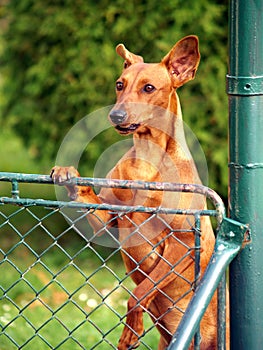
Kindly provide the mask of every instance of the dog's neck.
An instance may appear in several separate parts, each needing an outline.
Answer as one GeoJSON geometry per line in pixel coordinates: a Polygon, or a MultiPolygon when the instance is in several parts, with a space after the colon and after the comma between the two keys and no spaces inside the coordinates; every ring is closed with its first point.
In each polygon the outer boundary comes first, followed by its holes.
{"type": "Polygon", "coordinates": [[[141,131],[136,132],[133,136],[134,146],[136,150],[136,155],[144,157],[148,154],[150,158],[154,154],[156,155],[156,147],[161,148],[163,152],[167,152],[171,158],[176,157],[178,160],[178,157],[188,160],[192,159],[190,152],[186,143],[180,102],[177,93],[173,89],[170,95],[167,108],[163,117],[154,119],[149,126],[145,126],[141,131]],[[153,153],[153,148],[155,148],[155,152],[153,153]]]}

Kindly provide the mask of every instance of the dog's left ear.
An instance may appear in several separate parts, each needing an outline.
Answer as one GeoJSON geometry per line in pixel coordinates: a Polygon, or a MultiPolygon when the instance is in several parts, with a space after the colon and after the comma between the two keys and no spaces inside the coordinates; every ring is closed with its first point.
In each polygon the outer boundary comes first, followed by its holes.
{"type": "Polygon", "coordinates": [[[116,48],[116,51],[120,57],[121,56],[125,61],[124,64],[124,69],[129,67],[131,65],[135,63],[143,62],[143,58],[141,56],[137,55],[136,55],[132,53],[128,50],[127,50],[123,44],[119,44],[116,48]]]}
{"type": "Polygon", "coordinates": [[[175,44],[175,45],[165,57],[161,61],[166,67],[171,77],[173,84],[174,88],[180,87],[188,81],[194,79],[196,71],[198,67],[200,59],[200,55],[198,47],[198,37],[193,35],[185,37],[175,44]]]}

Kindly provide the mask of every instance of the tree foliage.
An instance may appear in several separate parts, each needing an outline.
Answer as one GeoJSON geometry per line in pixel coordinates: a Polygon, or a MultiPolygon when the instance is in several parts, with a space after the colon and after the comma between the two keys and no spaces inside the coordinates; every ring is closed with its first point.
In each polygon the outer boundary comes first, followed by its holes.
{"type": "MultiPolygon", "coordinates": [[[[210,185],[222,194],[226,196],[227,172],[227,97],[225,91],[225,76],[227,68],[227,1],[191,0],[142,1],[136,0],[129,1],[119,0],[113,1],[59,0],[55,1],[13,0],[5,3],[1,8],[1,26],[4,44],[0,60],[3,79],[1,91],[2,97],[0,122],[1,127],[13,129],[23,140],[32,155],[37,159],[53,163],[61,141],[73,124],[95,109],[115,103],[114,81],[120,73],[122,62],[115,53],[115,46],[122,41],[132,51],[143,56],[147,62],[158,62],[181,37],[190,34],[199,35],[202,60],[195,80],[179,90],[185,120],[200,140],[208,161],[210,185]]],[[[105,142],[110,143],[115,134],[110,132],[107,137],[103,136],[97,139],[96,144],[89,152],[90,159],[95,159],[105,146],[105,142]]]]}

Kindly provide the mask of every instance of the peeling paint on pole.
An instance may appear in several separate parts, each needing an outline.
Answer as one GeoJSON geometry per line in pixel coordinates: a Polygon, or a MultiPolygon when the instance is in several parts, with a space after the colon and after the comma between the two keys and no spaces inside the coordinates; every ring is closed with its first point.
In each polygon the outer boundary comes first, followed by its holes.
{"type": "Polygon", "coordinates": [[[251,230],[251,243],[247,245],[232,263],[230,269],[231,319],[231,349],[238,350],[257,350],[262,348],[263,340],[263,257],[263,0],[230,0],[230,18],[229,73],[227,78],[229,99],[229,182],[230,186],[229,195],[229,212],[232,219],[241,221],[249,225],[251,230]]]}

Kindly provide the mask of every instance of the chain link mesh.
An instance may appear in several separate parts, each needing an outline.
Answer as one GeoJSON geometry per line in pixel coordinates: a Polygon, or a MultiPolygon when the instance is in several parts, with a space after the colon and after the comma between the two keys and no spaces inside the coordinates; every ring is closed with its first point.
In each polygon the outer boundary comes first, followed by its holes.
{"type": "MultiPolygon", "coordinates": [[[[127,308],[127,301],[135,286],[130,276],[137,270],[142,262],[136,264],[135,268],[127,274],[119,253],[128,254],[119,244],[115,232],[110,230],[107,225],[94,235],[89,227],[86,219],[87,209],[91,215],[97,215],[93,208],[86,205],[85,211],[59,203],[42,200],[21,200],[17,192],[13,197],[1,197],[0,216],[0,338],[1,350],[23,349],[61,349],[65,350],[90,349],[115,349],[125,323],[127,308]]],[[[196,246],[190,247],[174,236],[174,231],[165,220],[162,208],[156,208],[148,212],[147,221],[156,220],[166,226],[167,235],[164,239],[174,238],[184,247],[185,253],[175,265],[171,266],[170,274],[176,273],[176,265],[186,258],[199,261],[200,247],[198,241],[200,237],[200,227],[192,225],[200,221],[200,212],[189,213],[188,229],[184,229],[184,234],[196,235],[196,246]]],[[[140,349],[156,349],[159,338],[155,325],[161,325],[158,318],[145,312],[144,319],[145,331],[140,340],[140,349]]],[[[118,208],[111,206],[100,210],[111,210],[115,216],[129,219],[129,210],[142,210],[142,208],[118,208]]],[[[195,289],[199,276],[197,263],[195,280],[188,280],[183,275],[179,276],[188,287],[186,294],[192,293],[195,289]]],[[[182,314],[186,311],[180,307],[180,300],[186,296],[182,295],[176,300],[169,300],[172,307],[182,314]]],[[[141,225],[131,222],[134,232],[140,234],[141,225]]],[[[217,215],[217,211],[206,211],[206,215],[217,215]]],[[[158,255],[157,246],[152,245],[152,252],[158,255]]],[[[165,293],[160,288],[159,293],[165,293]]],[[[150,257],[151,252],[145,258],[150,257]]]]}

